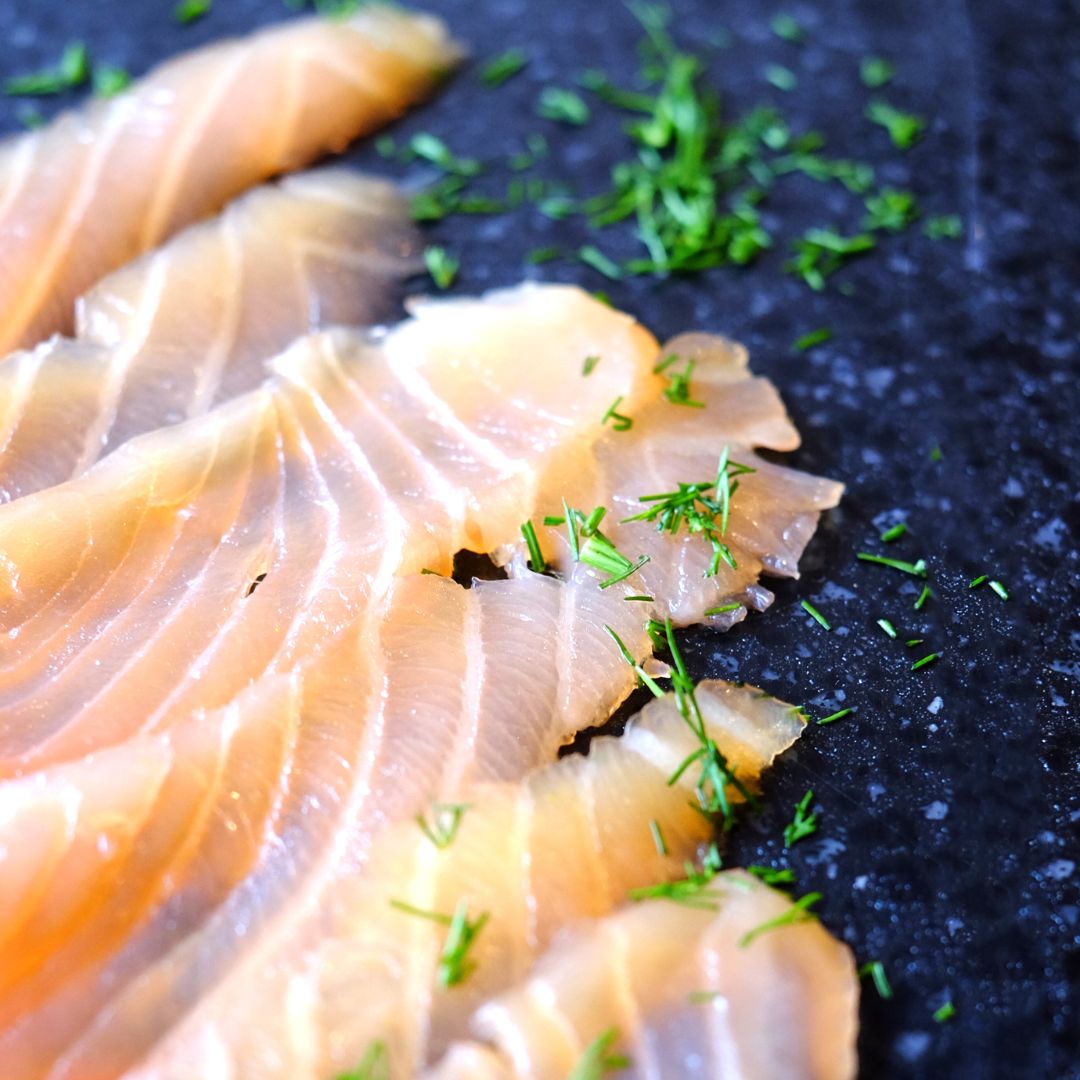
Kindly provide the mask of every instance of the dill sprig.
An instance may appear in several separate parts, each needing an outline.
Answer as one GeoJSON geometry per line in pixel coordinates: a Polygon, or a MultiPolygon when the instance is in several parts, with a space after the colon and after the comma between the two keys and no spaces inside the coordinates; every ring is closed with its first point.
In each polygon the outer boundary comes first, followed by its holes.
{"type": "Polygon", "coordinates": [[[607,588],[630,577],[649,562],[649,556],[643,555],[635,562],[619,551],[612,541],[601,532],[599,527],[607,512],[605,507],[596,507],[587,517],[582,511],[570,507],[563,498],[564,516],[545,516],[544,525],[551,527],[566,525],[569,545],[573,561],[582,562],[608,575],[600,584],[600,588],[607,588]]]}
{"type": "Polygon", "coordinates": [[[453,915],[422,909],[398,900],[390,900],[390,906],[404,913],[429,920],[448,927],[447,934],[440,956],[437,971],[437,980],[441,986],[448,988],[463,982],[477,965],[468,959],[468,953],[478,935],[490,918],[489,913],[483,913],[473,920],[468,919],[467,902],[463,899],[458,904],[453,915]]]}
{"type": "Polygon", "coordinates": [[[338,1074],[334,1080],[391,1080],[389,1051],[385,1041],[377,1040],[370,1044],[356,1067],[345,1073],[338,1074]]]}
{"type": "Polygon", "coordinates": [[[763,934],[785,927],[816,920],[817,916],[808,910],[813,905],[820,901],[822,897],[821,892],[812,892],[794,901],[791,908],[782,914],[760,924],[741,936],[738,942],[739,948],[746,948],[755,940],[763,934]]]}
{"type": "Polygon", "coordinates": [[[431,804],[431,821],[422,812],[416,815],[415,820],[422,832],[435,847],[442,849],[448,848],[455,838],[464,814],[469,807],[468,804],[436,803],[431,804]]]}
{"type": "Polygon", "coordinates": [[[627,1055],[611,1053],[611,1049],[619,1037],[618,1029],[612,1027],[603,1032],[588,1046],[574,1065],[568,1075],[567,1080],[601,1080],[608,1073],[628,1068],[631,1064],[631,1059],[627,1055]]]}
{"type": "Polygon", "coordinates": [[[802,799],[796,805],[793,820],[784,829],[784,848],[789,848],[799,841],[817,832],[817,820],[819,815],[817,811],[809,812],[809,807],[813,799],[813,790],[807,790],[802,799]]]}
{"type": "Polygon", "coordinates": [[[723,540],[729,525],[732,498],[739,487],[738,476],[755,472],[753,468],[729,460],[729,447],[725,446],[720,457],[715,481],[693,483],[679,482],[677,490],[640,496],[638,501],[647,504],[647,509],[623,519],[622,523],[645,521],[655,522],[658,530],[675,536],[684,523],[689,534],[699,534],[712,545],[713,556],[705,576],[713,576],[718,572],[721,559],[735,570],[738,565],[729,547],[723,540]]]}
{"type": "MultiPolygon", "coordinates": [[[[673,404],[696,408],[705,408],[705,403],[701,401],[692,399],[690,391],[690,379],[697,362],[691,358],[686,363],[684,370],[680,372],[673,372],[669,377],[669,385],[663,392],[664,397],[673,404]]],[[[658,363],[654,369],[654,373],[660,374],[666,371],[670,366],[678,361],[678,357],[673,355],[658,363]]]]}

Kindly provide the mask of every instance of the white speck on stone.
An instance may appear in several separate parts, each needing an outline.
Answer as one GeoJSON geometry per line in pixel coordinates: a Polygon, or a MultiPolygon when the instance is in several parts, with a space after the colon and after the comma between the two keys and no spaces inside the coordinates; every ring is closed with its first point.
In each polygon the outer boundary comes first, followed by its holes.
{"type": "Polygon", "coordinates": [[[859,875],[854,880],[852,889],[861,891],[866,889],[869,883],[869,875],[859,875]]]}
{"type": "Polygon", "coordinates": [[[1061,859],[1053,861],[1045,867],[1043,871],[1044,876],[1053,880],[1059,881],[1064,880],[1071,876],[1075,869],[1075,865],[1074,861],[1067,859],[1061,859]]]}
{"type": "Polygon", "coordinates": [[[935,696],[931,702],[927,705],[927,711],[936,716],[941,710],[943,706],[943,699],[939,696],[935,696]]]}
{"type": "Polygon", "coordinates": [[[909,1032],[900,1036],[896,1044],[900,1056],[910,1063],[917,1061],[926,1051],[930,1044],[930,1035],[925,1032],[909,1032]]]}
{"type": "Polygon", "coordinates": [[[951,938],[954,937],[965,925],[962,919],[957,918],[949,918],[946,922],[946,928],[951,938]]]}
{"type": "Polygon", "coordinates": [[[1020,498],[1024,496],[1025,492],[1024,486],[1017,480],[1013,477],[1009,477],[1003,487],[1003,493],[1006,497],[1013,498],[1020,498]]]}
{"type": "Polygon", "coordinates": [[[1035,544],[1057,553],[1061,552],[1063,538],[1067,531],[1067,526],[1062,519],[1055,517],[1048,521],[1035,532],[1033,539],[1035,544]]]}
{"type": "Polygon", "coordinates": [[[927,820],[936,821],[943,820],[947,815],[949,807],[947,803],[939,800],[936,800],[924,807],[924,815],[927,820]]]}
{"type": "Polygon", "coordinates": [[[867,788],[869,796],[872,802],[876,802],[881,795],[885,794],[887,789],[883,786],[875,783],[870,783],[867,788]]]}

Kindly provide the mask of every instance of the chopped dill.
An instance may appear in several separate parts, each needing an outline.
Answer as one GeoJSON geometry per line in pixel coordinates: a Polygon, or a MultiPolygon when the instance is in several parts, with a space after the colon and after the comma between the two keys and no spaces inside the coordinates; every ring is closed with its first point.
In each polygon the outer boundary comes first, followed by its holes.
{"type": "Polygon", "coordinates": [[[556,87],[546,87],[541,93],[537,107],[538,114],[547,119],[575,126],[584,126],[591,119],[591,110],[585,101],[574,91],[556,87]]]}
{"type": "Polygon", "coordinates": [[[819,725],[826,725],[837,721],[855,712],[854,707],[848,707],[833,713],[828,716],[821,718],[815,722],[819,725]]]}
{"type": "Polygon", "coordinates": [[[860,978],[870,975],[879,996],[883,999],[887,1000],[891,998],[893,994],[892,988],[887,977],[884,966],[880,960],[876,960],[865,963],[857,970],[860,978]]]}
{"type": "Polygon", "coordinates": [[[179,0],[173,11],[175,21],[181,25],[187,25],[203,17],[209,13],[212,6],[212,0],[179,0]]]}
{"type": "Polygon", "coordinates": [[[790,909],[777,917],[766,921],[742,935],[738,942],[739,948],[746,948],[755,940],[763,934],[785,927],[816,920],[817,916],[808,910],[813,905],[820,901],[822,897],[821,892],[812,892],[794,901],[790,909]]]}
{"type": "Polygon", "coordinates": [[[921,138],[926,128],[926,121],[917,115],[900,111],[882,99],[875,99],[870,102],[866,109],[865,115],[873,123],[884,128],[888,132],[890,139],[895,147],[902,150],[907,150],[921,138]]]}
{"type": "Polygon", "coordinates": [[[797,351],[806,351],[813,348],[818,345],[830,340],[834,337],[834,332],[829,327],[821,327],[804,335],[793,342],[792,348],[797,351]]]}
{"type": "Polygon", "coordinates": [[[796,805],[793,820],[784,829],[784,848],[789,848],[799,841],[817,832],[817,825],[818,813],[808,811],[813,798],[813,790],[807,790],[802,799],[796,805]]]}
{"type": "Polygon", "coordinates": [[[728,613],[739,610],[743,605],[739,602],[732,602],[709,609],[704,612],[705,617],[728,613]]]}
{"type": "Polygon", "coordinates": [[[895,639],[897,636],[897,632],[891,622],[888,619],[882,618],[877,620],[876,624],[891,638],[895,639]]]}
{"type": "Polygon", "coordinates": [[[449,288],[453,283],[457,276],[460,264],[458,259],[448,254],[443,247],[432,246],[425,249],[424,260],[429,274],[436,287],[442,290],[449,288]]]}
{"type": "Polygon", "coordinates": [[[954,1005],[951,1001],[947,1001],[934,1011],[932,1015],[932,1019],[939,1024],[946,1022],[951,1019],[956,1015],[956,1009],[954,1005]]]}
{"type": "Polygon", "coordinates": [[[526,542],[529,554],[529,568],[535,573],[542,574],[548,569],[542,553],[535,529],[530,519],[520,526],[520,530],[526,542]]]}
{"type": "Polygon", "coordinates": [[[916,671],[935,662],[939,658],[941,654],[935,652],[927,655],[911,665],[911,671],[916,671]]]}
{"type": "Polygon", "coordinates": [[[389,1051],[385,1042],[381,1040],[376,1040],[369,1045],[358,1065],[353,1069],[345,1073],[338,1074],[334,1080],[391,1080],[389,1051]]]}
{"type": "Polygon", "coordinates": [[[818,609],[817,609],[805,599],[801,601],[801,607],[821,626],[827,631],[831,631],[831,625],[818,609]]]}
{"type": "Polygon", "coordinates": [[[794,871],[789,868],[779,869],[758,865],[751,865],[746,868],[747,872],[758,878],[765,884],[771,886],[794,883],[795,879],[794,871]]]}
{"type": "Polygon", "coordinates": [[[611,419],[615,431],[620,432],[628,430],[633,426],[633,422],[632,418],[617,411],[623,399],[620,394],[609,407],[602,418],[601,424],[605,424],[611,419]]]}
{"type": "Polygon", "coordinates": [[[628,1068],[631,1064],[631,1059],[625,1055],[609,1052],[619,1037],[618,1029],[611,1027],[601,1034],[590,1044],[575,1063],[566,1080],[601,1080],[608,1073],[628,1068]]]}
{"type": "Polygon", "coordinates": [[[901,522],[891,527],[881,534],[880,539],[884,542],[888,543],[897,540],[908,531],[905,523],[901,522]]]}
{"type": "Polygon", "coordinates": [[[511,48],[493,58],[484,65],[480,72],[481,83],[490,88],[496,88],[502,85],[515,75],[521,72],[528,65],[528,58],[522,50],[517,48],[511,48]]]}
{"type": "Polygon", "coordinates": [[[596,355],[592,355],[585,358],[582,367],[582,375],[586,377],[590,375],[600,361],[600,356],[596,355]]]}
{"type": "Polygon", "coordinates": [[[914,563],[875,555],[860,551],[856,556],[858,560],[888,567],[910,575],[926,578],[927,568],[925,561],[920,559],[914,563]]]}
{"type": "Polygon", "coordinates": [[[871,89],[879,89],[894,79],[895,71],[894,65],[887,59],[880,57],[866,57],[861,60],[859,68],[860,78],[864,85],[871,89]]]}
{"type": "Polygon", "coordinates": [[[658,854],[663,857],[667,856],[669,852],[659,823],[655,820],[650,820],[649,825],[651,835],[658,854]]]}
{"type": "Polygon", "coordinates": [[[490,918],[489,913],[483,913],[474,920],[468,918],[467,905],[464,900],[460,901],[452,916],[415,907],[402,901],[390,900],[390,906],[401,912],[430,920],[448,927],[447,935],[440,956],[437,971],[437,980],[441,986],[448,988],[462,983],[475,968],[475,963],[468,960],[468,952],[478,935],[490,918]]]}
{"type": "Polygon", "coordinates": [[[920,593],[913,606],[916,611],[920,610],[933,595],[928,585],[924,585],[920,593]]]}
{"type": "Polygon", "coordinates": [[[65,47],[59,61],[55,65],[21,76],[15,76],[4,81],[2,86],[3,94],[10,96],[44,96],[53,95],[85,85],[91,77],[91,67],[89,53],[86,45],[81,42],[72,42],[65,47]]]}

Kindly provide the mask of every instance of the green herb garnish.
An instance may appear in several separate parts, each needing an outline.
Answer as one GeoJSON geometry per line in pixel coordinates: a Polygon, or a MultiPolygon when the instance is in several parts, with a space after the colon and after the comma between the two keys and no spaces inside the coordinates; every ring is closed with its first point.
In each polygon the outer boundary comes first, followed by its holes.
{"type": "Polygon", "coordinates": [[[727,613],[739,610],[743,605],[739,602],[732,602],[709,609],[704,612],[705,617],[713,616],[727,613]]]}
{"type": "Polygon", "coordinates": [[[528,63],[528,58],[522,50],[517,48],[511,48],[493,58],[481,69],[480,78],[484,85],[490,88],[496,88],[502,85],[525,68],[528,63]]]}
{"type": "Polygon", "coordinates": [[[820,901],[822,897],[821,892],[812,892],[796,900],[788,911],[774,918],[763,923],[742,935],[738,943],[740,948],[746,948],[761,935],[785,927],[816,920],[817,916],[808,910],[814,904],[820,901]]]}
{"type": "Polygon", "coordinates": [[[848,707],[833,713],[828,716],[821,718],[816,721],[817,725],[826,725],[837,721],[855,712],[854,707],[848,707]]]}
{"type": "Polygon", "coordinates": [[[422,814],[417,814],[415,820],[420,829],[433,845],[440,849],[448,848],[455,838],[463,816],[469,804],[433,803],[431,807],[431,822],[422,814]]]}
{"type": "Polygon", "coordinates": [[[537,108],[538,114],[547,119],[575,126],[583,126],[591,119],[591,111],[585,101],[575,91],[554,87],[546,87],[541,93],[537,108]]]}
{"type": "Polygon", "coordinates": [[[827,631],[831,631],[831,626],[827,619],[812,605],[806,600],[801,600],[801,607],[820,625],[827,631]]]}
{"type": "Polygon", "coordinates": [[[880,192],[866,197],[865,204],[868,212],[861,223],[865,229],[898,232],[906,228],[918,215],[918,211],[914,195],[910,192],[891,188],[884,188],[880,192]]]}
{"type": "Polygon", "coordinates": [[[624,414],[619,413],[617,410],[623,399],[620,394],[614,401],[602,417],[601,424],[605,424],[611,419],[615,431],[622,432],[630,429],[633,424],[632,418],[624,414]]]}
{"type": "Polygon", "coordinates": [[[668,856],[668,849],[659,823],[655,820],[650,820],[649,825],[654,844],[658,854],[663,857],[668,856]]]}
{"type": "Polygon", "coordinates": [[[914,114],[902,112],[883,100],[879,99],[870,102],[865,113],[866,117],[874,123],[886,129],[894,146],[902,150],[907,150],[921,138],[927,126],[925,120],[914,114]]]}
{"type": "Polygon", "coordinates": [[[770,28],[777,37],[789,42],[798,42],[803,40],[805,35],[801,25],[788,13],[778,13],[770,20],[770,28]]]}
{"type": "Polygon", "coordinates": [[[535,529],[530,519],[520,526],[520,530],[526,542],[529,554],[529,567],[534,573],[542,574],[546,571],[547,566],[542,553],[535,529]]]}
{"type": "Polygon", "coordinates": [[[989,584],[990,589],[1003,600],[1009,600],[1009,595],[1004,586],[998,581],[990,579],[989,584]]]}
{"type": "Polygon", "coordinates": [[[946,215],[928,218],[923,225],[923,233],[930,239],[936,241],[947,239],[956,239],[963,235],[963,221],[958,215],[946,215]]]}
{"type": "Polygon", "coordinates": [[[908,531],[905,523],[901,522],[891,527],[881,534],[880,540],[887,543],[897,540],[908,531]]]}
{"type": "Polygon", "coordinates": [[[93,87],[95,95],[100,98],[109,98],[117,95],[127,88],[132,82],[132,77],[128,71],[116,65],[108,64],[94,65],[93,74],[93,87]]]}
{"type": "Polygon", "coordinates": [[[819,816],[817,812],[809,812],[809,806],[813,799],[813,790],[808,790],[795,808],[795,812],[792,822],[785,826],[783,835],[785,848],[789,848],[800,840],[817,832],[817,820],[819,816]]]}
{"type": "Polygon", "coordinates": [[[594,245],[585,245],[579,249],[578,254],[580,261],[596,270],[611,280],[619,280],[622,276],[622,272],[619,266],[594,245]]]}
{"type": "Polygon", "coordinates": [[[66,46],[57,65],[25,75],[8,79],[3,84],[3,93],[10,96],[42,96],[53,95],[84,85],[90,79],[91,69],[89,55],[86,45],[80,42],[74,42],[66,46]]]}
{"type": "Polygon", "coordinates": [[[489,913],[482,913],[475,921],[468,918],[466,901],[461,900],[452,916],[422,909],[398,900],[391,900],[390,905],[397,910],[447,926],[448,930],[437,968],[437,980],[441,986],[448,988],[463,982],[477,966],[467,958],[469,950],[480,932],[489,920],[489,913]]]}
{"type": "Polygon", "coordinates": [[[911,665],[911,670],[914,671],[918,670],[934,662],[939,658],[941,654],[935,652],[927,655],[911,665]]]}
{"type": "Polygon", "coordinates": [[[182,25],[187,25],[207,15],[212,8],[212,0],[181,0],[175,5],[173,13],[175,21],[182,25]]]}
{"type": "Polygon", "coordinates": [[[859,552],[856,556],[858,560],[868,562],[898,570],[904,573],[925,578],[927,573],[926,561],[920,559],[913,563],[871,554],[864,552],[859,552]]]}
{"type": "Polygon", "coordinates": [[[476,159],[458,157],[453,153],[443,140],[428,132],[420,132],[411,137],[408,145],[410,150],[414,155],[435,165],[447,173],[462,177],[473,177],[481,173],[482,167],[476,159]]]}
{"type": "Polygon", "coordinates": [[[863,965],[857,970],[860,978],[870,975],[880,998],[887,1000],[892,997],[893,992],[885,971],[884,966],[880,960],[874,960],[863,965]]]}
{"type": "Polygon", "coordinates": [[[424,253],[424,261],[430,276],[437,288],[444,290],[450,287],[456,278],[460,264],[458,259],[448,254],[443,247],[433,246],[427,248],[424,253]]]}
{"type": "Polygon", "coordinates": [[[897,633],[892,623],[888,619],[882,618],[877,620],[877,624],[889,637],[894,639],[897,637],[897,633]]]}
{"type": "Polygon", "coordinates": [[[826,327],[822,327],[804,335],[796,340],[792,346],[795,351],[806,351],[833,338],[834,334],[830,328],[826,327]]]}
{"type": "Polygon", "coordinates": [[[764,72],[765,79],[774,87],[783,91],[790,91],[795,89],[797,85],[797,77],[789,68],[778,64],[770,64],[765,67],[764,72]]]}
{"type": "MultiPolygon", "coordinates": [[[[668,376],[669,380],[669,385],[663,392],[664,397],[673,404],[697,408],[705,408],[705,403],[691,398],[690,391],[690,379],[697,362],[692,359],[688,359],[684,370],[680,372],[675,372],[668,376]]],[[[667,360],[653,370],[659,372],[667,369],[677,357],[671,357],[667,360]]]]}
{"type": "Polygon", "coordinates": [[[751,865],[746,868],[747,872],[757,877],[765,884],[771,886],[794,883],[795,877],[794,872],[791,868],[779,869],[758,865],[751,865]]]}
{"type": "Polygon", "coordinates": [[[619,1036],[616,1028],[610,1028],[594,1040],[585,1050],[568,1075],[567,1080],[601,1080],[608,1073],[627,1068],[632,1064],[630,1058],[624,1055],[610,1053],[611,1049],[619,1036]]]}
{"type": "Polygon", "coordinates": [[[585,358],[582,368],[582,375],[586,376],[590,375],[600,361],[600,357],[597,355],[593,355],[585,358]]]}
{"type": "Polygon", "coordinates": [[[794,243],[795,257],[784,265],[788,272],[800,277],[817,292],[824,289],[826,279],[843,267],[848,261],[873,249],[876,245],[876,240],[872,235],[865,233],[845,237],[829,229],[813,228],[806,231],[801,239],[794,243]]]}
{"type": "Polygon", "coordinates": [[[895,72],[894,65],[888,60],[881,57],[866,57],[860,63],[859,71],[861,80],[866,87],[873,89],[878,89],[887,84],[894,78],[895,72]]]}
{"type": "Polygon", "coordinates": [[[391,1075],[389,1053],[387,1045],[381,1039],[371,1043],[356,1068],[336,1076],[335,1080],[391,1080],[391,1075]]]}
{"type": "Polygon", "coordinates": [[[932,595],[929,585],[924,585],[924,586],[913,606],[915,610],[921,610],[925,604],[932,595]]]}
{"type": "Polygon", "coordinates": [[[954,1005],[951,1001],[947,1001],[934,1011],[932,1015],[933,1020],[938,1023],[943,1023],[953,1018],[956,1014],[956,1009],[954,1005]]]}

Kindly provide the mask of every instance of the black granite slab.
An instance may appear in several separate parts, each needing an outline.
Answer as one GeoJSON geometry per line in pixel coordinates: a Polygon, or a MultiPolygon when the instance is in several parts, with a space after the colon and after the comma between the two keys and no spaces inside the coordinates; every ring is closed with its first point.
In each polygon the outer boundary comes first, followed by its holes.
{"type": "MultiPolygon", "coordinates": [[[[857,713],[829,727],[812,727],[768,779],[765,810],[734,835],[733,857],[792,866],[801,891],[823,891],[822,918],[865,959],[882,959],[896,992],[889,1002],[866,991],[860,1044],[864,1077],[1079,1077],[1080,745],[1076,732],[1080,668],[1077,342],[1080,331],[1080,6],[1073,0],[909,0],[904,4],[795,0],[785,6],[808,30],[804,45],[781,42],[768,29],[775,6],[743,0],[675,0],[677,35],[711,57],[711,80],[735,110],[768,100],[782,106],[794,127],[824,130],[833,152],[872,161],[885,182],[915,190],[926,214],[960,213],[966,226],[961,242],[932,243],[913,229],[841,275],[822,296],[782,273],[779,250],[749,270],[678,279],[607,282],[579,264],[553,263],[542,275],[604,289],[663,336],[694,327],[723,331],[748,343],[755,367],[778,383],[806,442],[791,462],[845,481],[849,494],[809,547],[801,582],[778,584],[774,608],[729,633],[691,632],[686,645],[697,674],[745,678],[821,715],[851,705],[857,713]],[[889,55],[899,68],[888,98],[932,119],[926,140],[902,156],[861,116],[867,93],[856,76],[860,56],[889,55]],[[855,563],[856,550],[882,551],[877,533],[903,518],[912,532],[891,554],[928,559],[935,596],[921,612],[911,610],[917,586],[893,572],[855,563]],[[821,832],[785,854],[781,828],[807,786],[819,797],[821,832]],[[874,627],[881,615],[944,654],[937,664],[912,673],[909,652],[874,627]],[[793,352],[792,339],[823,324],[834,328],[835,339],[807,355],[793,352]],[[761,77],[770,61],[792,68],[800,87],[784,95],[761,77]],[[966,583],[983,572],[1004,582],[1009,602],[966,583]],[[825,633],[798,606],[807,597],[830,617],[834,630],[825,633]],[[947,998],[957,1007],[955,1020],[939,1026],[930,1013],[947,998]]],[[[519,149],[525,132],[544,131],[556,147],[548,175],[569,176],[581,191],[598,190],[623,143],[611,113],[577,133],[535,118],[535,99],[545,84],[569,85],[581,68],[604,67],[618,80],[633,77],[638,28],[616,0],[429,0],[480,58],[519,45],[532,57],[528,70],[494,94],[467,67],[438,100],[401,124],[401,133],[432,130],[460,153],[495,159],[519,149]]],[[[65,41],[83,38],[99,58],[140,70],[180,48],[290,15],[277,0],[215,0],[210,16],[186,29],[173,25],[167,0],[98,0],[92,5],[0,0],[3,77],[54,59],[65,41]]],[[[461,291],[517,282],[528,250],[545,244],[575,248],[586,236],[577,221],[554,223],[525,207],[504,218],[455,218],[433,229],[431,238],[462,257],[461,291]]],[[[768,221],[783,236],[810,222],[855,228],[860,209],[848,194],[795,180],[770,207],[768,221]]],[[[368,148],[351,157],[416,184],[430,177],[421,169],[387,163],[368,148]]],[[[26,103],[0,98],[0,128],[15,130],[26,103]]],[[[65,97],[40,104],[45,114],[70,102],[65,97]]]]}

